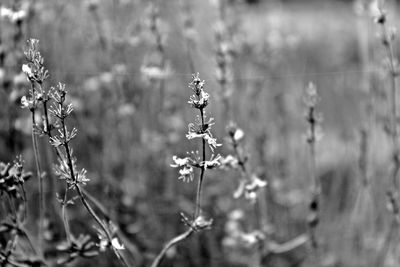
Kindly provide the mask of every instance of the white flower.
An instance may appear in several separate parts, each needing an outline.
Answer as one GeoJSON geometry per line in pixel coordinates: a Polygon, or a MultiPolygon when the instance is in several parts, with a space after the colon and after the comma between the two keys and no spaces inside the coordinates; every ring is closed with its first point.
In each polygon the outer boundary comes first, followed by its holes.
{"type": "Polygon", "coordinates": [[[225,157],[222,157],[220,161],[221,165],[221,168],[225,169],[230,168],[234,169],[238,167],[238,159],[235,157],[231,155],[229,155],[225,157]]]}
{"type": "Polygon", "coordinates": [[[246,189],[249,190],[253,190],[253,191],[266,186],[267,184],[267,182],[258,178],[257,176],[253,175],[252,177],[252,181],[251,183],[246,185],[246,189]]]}
{"type": "Polygon", "coordinates": [[[255,202],[257,198],[257,194],[259,190],[267,185],[267,182],[258,178],[257,176],[253,175],[252,176],[250,181],[242,179],[237,189],[234,194],[234,198],[238,198],[242,196],[246,197],[244,198],[250,200],[251,203],[255,203],[255,202]]]}
{"type": "Polygon", "coordinates": [[[193,181],[194,176],[193,172],[194,172],[193,168],[191,165],[191,159],[188,157],[184,158],[180,158],[176,156],[173,156],[173,159],[174,163],[172,164],[170,164],[170,166],[175,168],[177,167],[181,168],[179,171],[180,176],[178,178],[179,180],[183,180],[184,182],[188,182],[193,181]]]}
{"type": "Polygon", "coordinates": [[[182,167],[188,164],[189,163],[189,159],[188,157],[182,158],[176,157],[178,156],[173,156],[173,158],[174,164],[170,164],[171,167],[182,167]]]}
{"type": "Polygon", "coordinates": [[[30,109],[32,108],[34,104],[33,100],[29,100],[26,96],[23,96],[21,99],[22,108],[26,108],[30,109]]]}
{"type": "Polygon", "coordinates": [[[101,238],[98,247],[99,245],[99,250],[103,252],[105,251],[108,246],[108,240],[104,238],[105,239],[101,238]]]}
{"type": "Polygon", "coordinates": [[[14,23],[18,21],[21,21],[26,17],[27,13],[25,10],[20,10],[18,11],[13,13],[13,14],[10,19],[14,23]]]}
{"type": "Polygon", "coordinates": [[[0,7],[0,17],[5,18],[9,20],[13,23],[23,20],[26,17],[27,13],[25,10],[22,10],[14,11],[11,9],[4,7],[0,7]]]}
{"type": "Polygon", "coordinates": [[[253,175],[250,183],[248,183],[245,185],[245,189],[244,194],[245,198],[251,201],[251,202],[255,202],[255,201],[257,197],[257,193],[259,190],[267,185],[267,182],[258,178],[257,176],[253,175]]]}
{"type": "Polygon", "coordinates": [[[204,164],[207,167],[205,168],[211,169],[213,168],[221,165],[220,161],[222,157],[221,156],[219,153],[215,158],[213,158],[214,156],[213,154],[211,158],[209,161],[205,161],[204,164]]]}
{"type": "Polygon", "coordinates": [[[26,74],[29,79],[32,77],[33,77],[33,73],[31,68],[26,64],[23,64],[22,67],[22,71],[26,74]]]}
{"type": "Polygon", "coordinates": [[[257,230],[254,231],[249,233],[242,233],[240,237],[241,240],[246,247],[251,247],[255,245],[262,240],[266,238],[265,237],[263,233],[257,230]]]}
{"type": "Polygon", "coordinates": [[[191,131],[189,131],[187,135],[186,133],[186,138],[190,140],[196,138],[202,138],[207,134],[203,133],[205,134],[201,134],[191,131]]]}
{"type": "Polygon", "coordinates": [[[119,241],[117,237],[114,237],[112,240],[111,244],[115,249],[120,250],[124,250],[125,248],[123,244],[119,243],[119,241]]]}
{"type": "Polygon", "coordinates": [[[206,134],[203,136],[204,140],[206,140],[212,152],[213,151],[215,150],[213,149],[219,146],[222,146],[222,144],[218,144],[216,138],[212,138],[210,135],[206,134]]]}
{"type": "Polygon", "coordinates": [[[149,80],[160,80],[164,79],[168,76],[169,72],[170,71],[161,68],[157,66],[142,66],[140,69],[141,72],[144,77],[149,80]]]}
{"type": "Polygon", "coordinates": [[[238,142],[243,139],[244,135],[244,133],[242,129],[238,128],[238,130],[237,128],[233,136],[233,137],[236,142],[238,142]]]}
{"type": "Polygon", "coordinates": [[[179,170],[180,177],[179,175],[178,179],[181,180],[185,181],[183,182],[188,182],[193,181],[194,176],[193,171],[193,167],[191,166],[184,166],[183,168],[179,170]]]}
{"type": "Polygon", "coordinates": [[[1,18],[5,18],[11,20],[11,18],[14,12],[12,11],[14,10],[1,6],[0,9],[0,16],[1,18]]]}

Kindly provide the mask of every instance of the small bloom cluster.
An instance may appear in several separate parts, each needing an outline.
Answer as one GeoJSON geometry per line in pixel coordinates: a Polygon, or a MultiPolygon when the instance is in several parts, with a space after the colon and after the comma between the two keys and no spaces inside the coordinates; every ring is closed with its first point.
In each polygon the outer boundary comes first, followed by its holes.
{"type": "Polygon", "coordinates": [[[199,78],[199,74],[197,73],[198,74],[193,76],[193,79],[189,85],[189,88],[193,89],[194,95],[190,96],[190,100],[188,102],[192,107],[201,110],[205,108],[208,105],[209,101],[209,94],[206,92],[204,90],[205,81],[203,79],[203,81],[199,78]]]}
{"type": "Polygon", "coordinates": [[[99,239],[99,243],[96,245],[98,246],[100,251],[104,252],[107,248],[112,247],[113,249],[120,250],[124,250],[125,248],[123,244],[121,244],[116,234],[117,232],[117,228],[112,222],[108,223],[103,221],[103,225],[105,225],[109,234],[111,235],[111,242],[107,235],[107,233],[105,233],[103,229],[100,229],[96,228],[97,230],[97,234],[99,239]]]}
{"type": "Polygon", "coordinates": [[[243,211],[239,210],[234,210],[229,214],[228,219],[225,225],[225,231],[226,235],[223,240],[223,246],[231,248],[246,248],[250,249],[253,248],[265,239],[265,234],[259,230],[254,230],[250,232],[244,232],[242,224],[245,216],[243,211]]]}
{"type": "Polygon", "coordinates": [[[213,122],[212,124],[213,118],[209,119],[206,123],[203,124],[203,123],[198,116],[195,120],[195,123],[192,123],[188,124],[188,133],[186,134],[186,138],[190,140],[196,138],[203,138],[206,142],[211,150],[212,152],[216,148],[220,146],[222,145],[218,143],[217,142],[216,138],[213,137],[210,130],[211,126],[211,125],[215,124],[213,122]]]}
{"type": "Polygon", "coordinates": [[[28,45],[27,51],[25,51],[25,55],[28,63],[22,66],[22,71],[26,76],[31,85],[28,96],[22,96],[21,101],[22,108],[28,108],[31,112],[35,110],[40,102],[45,102],[48,100],[48,96],[43,90],[42,85],[48,77],[48,70],[44,68],[44,60],[41,54],[38,50],[38,45],[39,41],[35,39],[31,39],[27,41],[28,45]]]}
{"type": "Polygon", "coordinates": [[[189,182],[193,181],[194,177],[194,167],[201,168],[212,169],[217,167],[221,165],[222,156],[219,153],[216,157],[212,153],[210,160],[205,161],[201,161],[197,151],[195,152],[188,153],[188,156],[184,158],[180,158],[176,156],[173,156],[174,163],[169,165],[174,168],[180,168],[179,172],[180,176],[177,178],[185,182],[189,182]]]}
{"type": "Polygon", "coordinates": [[[205,82],[200,79],[198,72],[197,75],[193,75],[193,79],[189,85],[189,89],[190,87],[194,93],[190,98],[188,102],[193,108],[200,110],[201,116],[197,116],[194,123],[190,123],[188,126],[188,133],[186,136],[189,140],[195,138],[203,138],[209,146],[212,152],[213,150],[222,144],[218,144],[216,138],[213,137],[211,133],[211,126],[214,125],[214,119],[212,118],[207,119],[204,114],[204,110],[209,103],[209,94],[204,91],[204,86],[205,82]]]}
{"type": "Polygon", "coordinates": [[[188,182],[193,181],[194,175],[194,171],[193,166],[195,162],[194,161],[194,160],[189,157],[182,158],[176,157],[178,156],[173,156],[173,159],[174,163],[169,165],[174,168],[180,168],[179,172],[180,176],[177,178],[184,181],[184,182],[188,182]]]}
{"type": "Polygon", "coordinates": [[[4,18],[9,20],[11,23],[18,24],[22,22],[27,16],[27,12],[25,9],[15,10],[2,6],[0,6],[0,18],[4,18]]]}
{"type": "Polygon", "coordinates": [[[222,159],[221,160],[221,168],[226,169],[240,169],[242,173],[242,177],[239,182],[239,186],[233,194],[234,198],[238,198],[243,197],[248,200],[252,203],[255,203],[257,199],[257,194],[261,189],[267,185],[266,181],[262,180],[254,174],[249,173],[246,167],[246,165],[248,158],[245,154],[240,144],[244,138],[244,134],[243,130],[239,128],[234,123],[230,123],[227,128],[230,142],[234,150],[235,155],[229,155],[222,159]]]}
{"type": "Polygon", "coordinates": [[[31,39],[27,41],[28,45],[28,48],[26,52],[25,50],[25,55],[28,62],[28,63],[23,65],[22,67],[22,71],[26,74],[27,78],[32,82],[33,81],[38,83],[41,84],[48,78],[49,74],[48,75],[48,70],[44,68],[44,58],[40,55],[42,54],[38,51],[38,47],[39,41],[36,39],[31,39]]]}
{"type": "Polygon", "coordinates": [[[65,120],[71,113],[73,110],[72,104],[66,105],[64,104],[67,92],[64,84],[59,83],[56,87],[51,87],[49,94],[50,99],[53,101],[49,109],[50,113],[57,122],[56,126],[58,133],[50,138],[50,143],[59,151],[63,151],[58,148],[63,147],[64,151],[63,156],[58,159],[58,164],[55,168],[55,172],[58,177],[64,180],[69,184],[71,188],[79,184],[85,185],[89,180],[86,176],[86,170],[84,169],[78,171],[76,164],[77,160],[73,155],[73,150],[69,147],[69,143],[77,134],[77,129],[73,128],[69,131],[66,125],[65,120]]]}
{"type": "Polygon", "coordinates": [[[265,180],[261,180],[260,178],[253,174],[249,180],[241,180],[239,185],[235,192],[234,193],[234,198],[239,198],[243,196],[252,203],[255,203],[257,199],[257,194],[263,187],[267,186],[267,182],[265,180]]]}
{"type": "MultiPolygon", "coordinates": [[[[196,117],[195,122],[188,124],[188,132],[185,137],[190,140],[196,138],[202,138],[204,143],[208,145],[211,151],[214,152],[214,149],[221,146],[213,136],[211,132],[211,127],[214,123],[214,119],[212,118],[207,119],[203,112],[209,103],[209,94],[203,90],[205,82],[200,79],[198,73],[197,73],[189,84],[189,88],[191,88],[194,93],[188,102],[193,108],[200,110],[201,115],[196,117]]],[[[222,158],[218,153],[215,157],[213,153],[209,160],[201,159],[197,152],[191,152],[187,157],[183,158],[173,157],[174,162],[170,167],[181,168],[178,173],[180,174],[179,179],[189,182],[189,181],[193,181],[194,167],[202,169],[211,169],[220,166],[222,158]]]]}

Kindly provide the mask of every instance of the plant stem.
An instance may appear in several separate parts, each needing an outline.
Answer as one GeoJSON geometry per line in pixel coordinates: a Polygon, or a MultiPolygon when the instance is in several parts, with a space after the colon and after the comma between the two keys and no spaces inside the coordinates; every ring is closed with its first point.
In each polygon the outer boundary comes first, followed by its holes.
{"type": "Polygon", "coordinates": [[[68,192],[69,188],[67,183],[66,185],[63,202],[62,207],[62,218],[65,230],[66,237],[68,244],[71,244],[71,241],[70,236],[72,233],[69,226],[68,216],[66,208],[67,206],[68,196],[68,192]]]}
{"type": "Polygon", "coordinates": [[[179,243],[186,239],[194,232],[193,228],[189,228],[188,230],[180,235],[177,236],[172,239],[164,246],[162,250],[157,256],[151,265],[151,267],[158,267],[165,256],[165,255],[169,249],[179,243]]]}
{"type": "Polygon", "coordinates": [[[389,60],[390,74],[390,90],[391,106],[390,104],[391,112],[391,134],[393,149],[393,163],[394,165],[392,175],[392,179],[393,185],[395,190],[398,191],[399,187],[399,183],[397,179],[398,174],[400,167],[400,163],[398,158],[399,156],[399,144],[397,128],[397,103],[396,80],[396,75],[392,43],[389,39],[385,24],[382,24],[382,32],[384,40],[383,42],[387,56],[389,60]]]}
{"type": "MultiPolygon", "coordinates": [[[[202,160],[203,164],[198,182],[196,197],[196,207],[194,215],[194,219],[196,219],[201,213],[201,205],[202,191],[202,187],[206,166],[205,162],[206,160],[206,142],[204,138],[202,138],[202,160]]],[[[204,110],[200,108],[201,119],[202,124],[201,126],[203,130],[205,128],[204,119],[204,110]]]]}
{"type": "MultiPolygon", "coordinates": [[[[38,236],[40,251],[41,256],[43,256],[43,229],[44,211],[44,207],[43,186],[43,182],[39,154],[38,147],[37,138],[34,131],[34,126],[36,125],[35,118],[35,110],[33,109],[31,110],[32,120],[32,130],[31,132],[33,148],[36,167],[38,180],[39,192],[39,231],[38,236]]],[[[33,84],[32,87],[33,89],[33,84]]]]}
{"type": "Polygon", "coordinates": [[[73,165],[71,153],[69,145],[66,139],[67,135],[67,132],[65,122],[63,118],[61,121],[63,132],[64,139],[63,146],[64,146],[67,158],[67,162],[70,173],[71,178],[72,178],[74,183],[74,187],[80,198],[82,203],[88,212],[104,232],[108,240],[110,245],[112,246],[114,254],[116,255],[118,259],[123,265],[127,267],[128,265],[125,261],[124,259],[117,249],[115,249],[112,245],[112,237],[107,228],[101,220],[97,215],[90,205],[86,200],[77,182],[77,178],[75,175],[74,167],[73,165]]]}
{"type": "Polygon", "coordinates": [[[376,264],[383,264],[383,263],[388,252],[393,235],[397,232],[396,229],[399,225],[399,208],[398,197],[397,195],[399,191],[399,182],[397,177],[400,169],[400,161],[399,144],[397,128],[397,103],[396,80],[396,73],[392,43],[388,35],[385,22],[380,25],[381,27],[383,40],[383,45],[385,48],[389,62],[390,74],[390,90],[391,96],[390,109],[391,113],[390,124],[390,133],[393,149],[392,159],[393,167],[391,175],[393,188],[388,189],[387,193],[392,210],[393,216],[386,236],[385,237],[383,246],[378,252],[376,264]]]}
{"type": "Polygon", "coordinates": [[[112,237],[107,228],[101,220],[87,201],[83,194],[81,189],[78,184],[77,185],[76,183],[75,188],[77,192],[80,197],[81,201],[85,207],[88,212],[101,228],[104,232],[109,242],[112,247],[114,253],[122,264],[123,266],[127,267],[129,266],[118,250],[112,246],[112,237]]]}
{"type": "Polygon", "coordinates": [[[315,107],[314,105],[310,105],[308,109],[307,121],[308,121],[310,129],[310,136],[308,137],[309,153],[309,170],[312,182],[312,193],[311,200],[309,205],[310,215],[309,213],[308,224],[311,244],[314,254],[315,266],[319,266],[320,262],[318,251],[318,242],[316,233],[317,227],[319,223],[320,198],[321,188],[320,182],[316,174],[316,155],[315,151],[316,137],[316,127],[317,121],[315,107]]]}
{"type": "MultiPolygon", "coordinates": [[[[62,208],[62,219],[65,231],[66,237],[68,244],[71,244],[71,240],[70,237],[72,233],[70,229],[68,218],[67,210],[66,209],[68,197],[68,193],[69,187],[68,189],[68,184],[66,184],[63,201],[62,208]]],[[[52,138],[51,127],[49,120],[47,104],[47,100],[43,101],[43,109],[45,121],[46,130],[45,134],[51,139],[52,138]]],[[[55,149],[56,155],[59,160],[63,161],[63,159],[59,150],[58,147],[54,147],[55,149]]],[[[41,84],[39,84],[41,89],[43,89],[42,88],[41,84]]]]}

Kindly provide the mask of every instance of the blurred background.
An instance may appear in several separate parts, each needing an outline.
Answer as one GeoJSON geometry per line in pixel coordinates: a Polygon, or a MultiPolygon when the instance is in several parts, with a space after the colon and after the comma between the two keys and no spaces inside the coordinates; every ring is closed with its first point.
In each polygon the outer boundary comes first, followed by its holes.
{"type": "MultiPolygon", "coordinates": [[[[224,156],[235,153],[227,140],[227,125],[233,120],[245,135],[242,144],[248,159],[247,165],[250,172],[269,184],[257,197],[263,198],[265,216],[260,226],[254,211],[258,204],[232,197],[241,176],[240,171],[219,169],[206,171],[203,211],[214,220],[212,228],[194,235],[169,251],[161,266],[310,266],[310,245],[306,241],[280,252],[273,248],[307,234],[307,220],[311,183],[306,135],[308,126],[304,115],[307,110],[303,98],[307,84],[313,81],[321,98],[316,108],[323,116],[321,137],[316,146],[317,175],[322,181],[321,220],[318,230],[321,266],[399,266],[398,237],[386,247],[385,239],[393,215],[388,211],[385,193],[389,185],[391,145],[386,134],[389,83],[385,62],[385,52],[379,37],[380,26],[373,22],[377,11],[376,0],[317,0],[313,1],[265,0],[156,1],[122,0],[65,1],[59,0],[2,0],[0,27],[0,161],[10,162],[19,154],[23,156],[26,169],[35,172],[31,136],[30,112],[20,108],[21,97],[26,94],[29,84],[21,70],[27,38],[40,39],[39,47],[50,75],[45,88],[64,82],[69,93],[67,101],[73,104],[74,112],[68,123],[78,129],[78,137],[71,143],[80,168],[87,169],[90,180],[85,189],[100,201],[110,214],[136,254],[127,256],[135,266],[148,266],[167,241],[186,229],[179,214],[193,214],[197,181],[186,183],[178,179],[178,170],[170,167],[173,155],[184,157],[187,151],[198,150],[201,143],[186,139],[187,124],[193,121],[197,113],[186,103],[192,93],[188,87],[192,73],[199,72],[211,97],[205,114],[216,119],[211,132],[224,145],[214,151],[224,156]],[[244,234],[257,229],[262,233],[262,246],[265,253],[259,253],[259,243],[231,238],[238,226],[244,234]],[[363,132],[368,132],[368,151],[361,149],[363,132]],[[368,170],[364,178],[359,162],[365,156],[368,170]],[[4,8],[26,12],[9,17],[4,8]],[[376,265],[376,258],[385,258],[376,265]]],[[[65,239],[56,192],[63,192],[64,185],[53,173],[54,154],[44,137],[38,142],[45,170],[46,214],[46,248],[49,259],[58,255],[54,248],[65,239]]],[[[93,223],[79,202],[67,208],[73,234],[86,233],[96,238],[93,223]]],[[[37,228],[37,184],[35,176],[26,186],[30,214],[25,225],[35,239],[37,228]]],[[[105,252],[94,258],[73,260],[68,266],[120,266],[111,252],[105,252]]],[[[385,1],[388,27],[399,25],[397,1],[385,1]]],[[[399,44],[394,40],[394,52],[399,44]]],[[[2,211],[0,220],[7,215],[2,211]]]]}

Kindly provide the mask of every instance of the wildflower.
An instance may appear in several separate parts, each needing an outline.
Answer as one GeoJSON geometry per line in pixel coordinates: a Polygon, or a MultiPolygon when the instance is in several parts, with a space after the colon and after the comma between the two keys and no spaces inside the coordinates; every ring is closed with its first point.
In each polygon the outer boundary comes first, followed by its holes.
{"type": "Polygon", "coordinates": [[[245,189],[245,198],[247,199],[254,200],[257,196],[256,194],[259,190],[267,185],[267,182],[258,178],[257,176],[253,175],[250,183],[246,184],[245,189]]]}
{"type": "Polygon", "coordinates": [[[112,240],[111,244],[115,249],[119,250],[123,250],[125,249],[124,245],[119,242],[118,238],[114,237],[112,240]]]}
{"type": "Polygon", "coordinates": [[[177,156],[173,156],[173,162],[174,160],[175,164],[170,164],[171,167],[181,167],[185,166],[189,164],[190,158],[187,157],[183,158],[178,158],[177,156]]]}
{"type": "Polygon", "coordinates": [[[0,7],[0,17],[5,18],[12,22],[12,23],[16,23],[20,22],[27,16],[27,12],[25,10],[21,10],[15,11],[11,9],[4,7],[0,7]]]}
{"type": "Polygon", "coordinates": [[[29,99],[25,96],[24,95],[21,99],[22,108],[26,108],[30,110],[36,109],[35,108],[35,101],[33,99],[29,99]]]}
{"type": "Polygon", "coordinates": [[[194,177],[193,171],[194,173],[194,171],[192,166],[184,166],[183,168],[179,170],[179,171],[180,176],[178,178],[179,180],[183,180],[185,182],[193,181],[194,177]]]}
{"type": "Polygon", "coordinates": [[[238,197],[244,196],[245,199],[250,200],[250,202],[255,203],[255,202],[257,198],[257,194],[259,190],[267,185],[267,182],[258,178],[257,176],[253,175],[252,176],[250,181],[242,180],[241,180],[237,190],[235,191],[234,196],[236,198],[240,198],[238,197]]]}
{"type": "Polygon", "coordinates": [[[210,160],[209,161],[205,161],[204,164],[207,169],[211,169],[221,165],[220,161],[222,157],[219,153],[214,159],[214,155],[212,155],[210,160]]]}
{"type": "Polygon", "coordinates": [[[224,169],[229,169],[227,168],[236,169],[238,166],[238,159],[235,157],[231,155],[229,155],[225,157],[221,157],[220,164],[221,162],[221,168],[224,169]]]}
{"type": "Polygon", "coordinates": [[[204,91],[204,87],[205,81],[200,80],[198,72],[197,75],[193,75],[193,79],[189,86],[193,91],[194,95],[190,96],[190,100],[188,102],[192,107],[197,109],[202,110],[209,104],[209,97],[210,97],[208,93],[204,91]]]}
{"type": "Polygon", "coordinates": [[[98,246],[100,251],[104,252],[108,247],[112,246],[114,249],[119,250],[123,250],[125,249],[124,245],[120,243],[119,239],[115,236],[117,231],[116,227],[113,223],[109,223],[106,228],[109,233],[112,237],[110,243],[108,236],[104,231],[103,229],[96,228],[99,241],[98,246]]]}
{"type": "Polygon", "coordinates": [[[265,239],[265,236],[261,231],[257,230],[256,230],[249,233],[241,233],[240,237],[239,238],[243,245],[247,247],[252,247],[257,244],[261,241],[265,239]]]}
{"type": "Polygon", "coordinates": [[[76,182],[85,185],[87,185],[85,184],[91,180],[87,178],[86,175],[87,172],[86,169],[83,168],[76,176],[76,182]]]}
{"type": "Polygon", "coordinates": [[[232,122],[230,122],[227,127],[227,130],[231,139],[232,142],[236,144],[240,142],[244,137],[244,132],[242,129],[238,128],[236,124],[232,122]]]}
{"type": "Polygon", "coordinates": [[[142,66],[140,69],[141,72],[145,80],[151,80],[149,81],[158,80],[162,80],[166,78],[170,73],[170,72],[167,67],[164,69],[158,66],[142,66]]]}
{"type": "Polygon", "coordinates": [[[174,164],[170,164],[171,167],[177,168],[177,167],[181,168],[179,171],[180,176],[178,178],[179,180],[183,180],[184,182],[188,182],[193,181],[194,177],[194,170],[191,164],[193,163],[191,159],[189,157],[183,158],[178,158],[177,156],[173,156],[173,161],[175,162],[174,164]]]}
{"type": "Polygon", "coordinates": [[[233,139],[237,142],[238,142],[243,139],[244,135],[244,133],[242,129],[238,128],[237,128],[233,136],[233,139]]]}
{"type": "Polygon", "coordinates": [[[12,16],[13,12],[11,9],[4,7],[0,7],[0,17],[5,18],[10,18],[12,16]]]}
{"type": "Polygon", "coordinates": [[[24,64],[22,66],[22,72],[25,73],[25,74],[29,80],[30,79],[33,77],[33,73],[31,68],[28,66],[30,65],[24,64]]]}
{"type": "Polygon", "coordinates": [[[209,134],[207,134],[204,136],[203,137],[207,142],[212,152],[215,150],[213,149],[219,147],[217,146],[222,146],[222,144],[218,144],[216,138],[214,138],[209,134]]]}
{"type": "Polygon", "coordinates": [[[203,109],[208,105],[209,101],[209,94],[201,90],[198,96],[190,96],[190,100],[187,102],[193,107],[199,109],[203,109]]]}
{"type": "Polygon", "coordinates": [[[204,127],[200,122],[196,122],[196,124],[192,123],[191,122],[188,126],[188,134],[186,134],[186,138],[190,140],[196,138],[203,138],[207,143],[212,151],[219,146],[223,145],[222,144],[218,144],[216,138],[213,138],[210,131],[210,126],[214,124],[212,123],[213,119],[212,118],[208,121],[209,122],[204,124],[204,127]]]}

